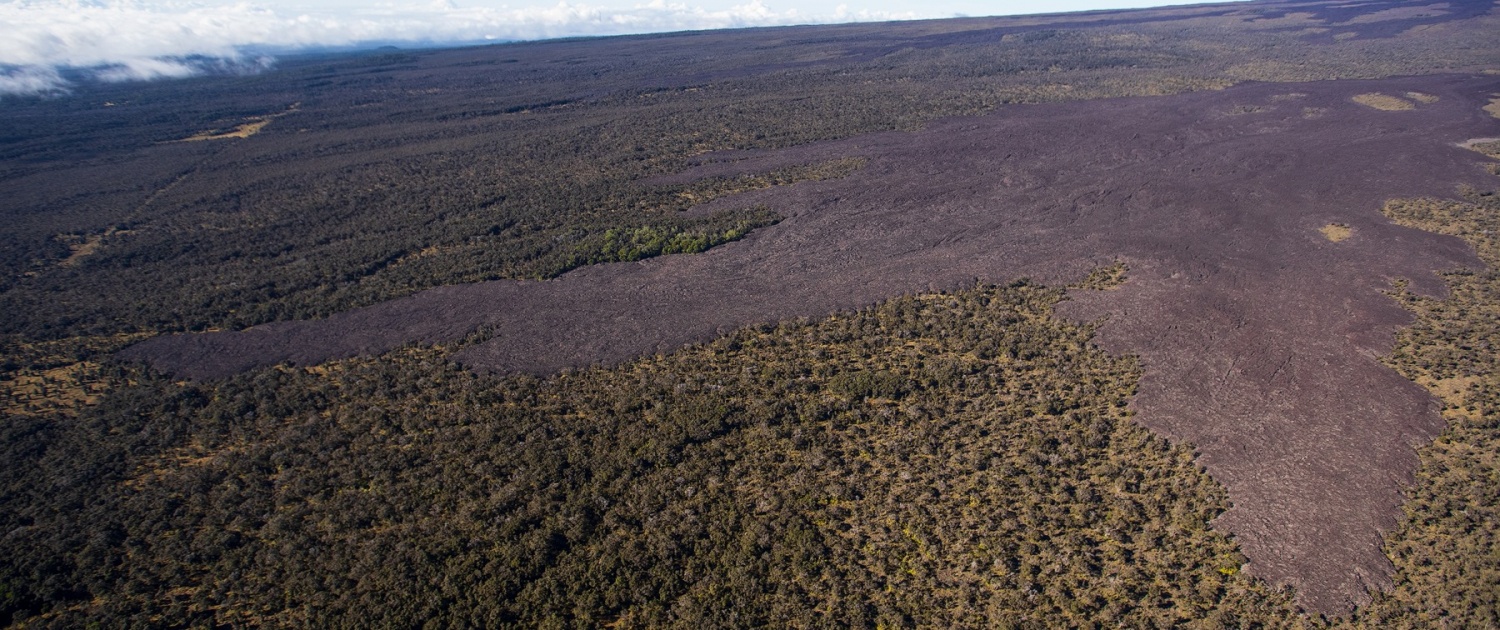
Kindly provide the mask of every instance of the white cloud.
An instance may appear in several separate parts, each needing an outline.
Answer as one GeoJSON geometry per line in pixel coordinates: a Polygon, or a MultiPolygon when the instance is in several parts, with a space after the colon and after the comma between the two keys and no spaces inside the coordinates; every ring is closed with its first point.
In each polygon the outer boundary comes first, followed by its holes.
{"type": "Polygon", "coordinates": [[[1188,3],[1198,0],[931,0],[917,4],[906,0],[860,0],[853,8],[843,0],[582,0],[511,7],[499,2],[539,3],[549,0],[0,0],[0,94],[42,94],[66,90],[69,77],[83,75],[102,80],[127,80],[185,76],[210,71],[242,71],[265,67],[264,53],[318,47],[341,47],[372,43],[436,44],[817,23],[948,17],[961,13],[980,15],[1012,14],[1188,3]]]}
{"type": "Polygon", "coordinates": [[[0,94],[13,94],[28,95],[57,93],[64,90],[67,83],[60,75],[55,68],[43,66],[21,66],[23,67],[0,68],[0,94]]]}
{"type": "Polygon", "coordinates": [[[462,7],[451,0],[419,0],[403,3],[380,3],[338,8],[325,4],[321,11],[243,3],[223,4],[128,0],[9,0],[0,4],[0,93],[36,94],[65,89],[67,83],[58,69],[82,69],[104,81],[188,76],[212,69],[198,57],[220,60],[234,68],[261,63],[248,50],[351,46],[363,43],[439,43],[530,39],[846,21],[911,18],[916,15],[904,12],[858,12],[842,6],[825,14],[804,13],[795,8],[777,10],[757,0],[718,9],[655,0],[626,7],[607,7],[564,1],[545,6],[462,7]]]}

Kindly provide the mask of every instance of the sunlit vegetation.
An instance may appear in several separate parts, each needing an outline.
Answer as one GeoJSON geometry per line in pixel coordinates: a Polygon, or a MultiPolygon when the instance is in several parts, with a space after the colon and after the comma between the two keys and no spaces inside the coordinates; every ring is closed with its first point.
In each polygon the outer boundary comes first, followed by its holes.
{"type": "Polygon", "coordinates": [[[1398,97],[1379,93],[1367,93],[1354,96],[1351,100],[1362,105],[1375,109],[1385,111],[1402,111],[1415,109],[1415,105],[1411,102],[1398,97]]]}
{"type": "Polygon", "coordinates": [[[1080,282],[1070,285],[1069,288],[1091,290],[1109,290],[1117,288],[1128,279],[1128,266],[1122,261],[1116,261],[1110,265],[1099,267],[1093,270],[1080,282]]]}
{"type": "Polygon", "coordinates": [[[1500,139],[1492,138],[1480,138],[1467,141],[1461,145],[1471,150],[1481,153],[1494,160],[1484,165],[1484,168],[1493,175],[1500,176],[1500,139]]]}
{"type": "Polygon", "coordinates": [[[1416,484],[1409,490],[1405,521],[1388,539],[1387,551],[1398,569],[1396,587],[1361,612],[1360,618],[1374,627],[1491,627],[1500,617],[1495,586],[1500,583],[1500,534],[1494,525],[1500,518],[1500,400],[1500,300],[1500,198],[1490,193],[1469,192],[1462,201],[1427,199],[1401,200],[1388,204],[1384,212],[1400,224],[1460,237],[1473,246],[1488,268],[1445,273],[1449,294],[1445,299],[1428,298],[1403,290],[1396,295],[1418,319],[1402,333],[1388,363],[1441,399],[1449,427],[1436,441],[1419,449],[1422,461],[1416,484]]]}
{"type": "Polygon", "coordinates": [[[7,416],[30,416],[56,414],[71,417],[80,409],[96,402],[112,388],[129,382],[128,371],[116,365],[106,365],[111,354],[122,347],[142,339],[148,335],[136,334],[105,337],[84,337],[45,342],[27,342],[13,336],[0,338],[0,404],[0,414],[7,416]]]}
{"type": "Polygon", "coordinates": [[[761,208],[756,212],[714,215],[715,222],[707,224],[689,224],[677,229],[671,227],[649,226],[621,229],[612,227],[602,234],[582,239],[575,248],[577,254],[562,261],[563,268],[571,268],[587,264],[630,261],[664,254],[699,253],[713,246],[741,238],[753,229],[774,223],[779,217],[768,209],[761,208]]]}

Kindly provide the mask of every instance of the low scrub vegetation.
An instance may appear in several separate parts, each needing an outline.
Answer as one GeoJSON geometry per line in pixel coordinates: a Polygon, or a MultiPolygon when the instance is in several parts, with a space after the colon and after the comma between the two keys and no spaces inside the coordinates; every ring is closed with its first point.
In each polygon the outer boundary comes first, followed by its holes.
{"type": "Polygon", "coordinates": [[[1449,296],[1441,300],[1400,290],[1396,295],[1418,319],[1402,333],[1388,363],[1431,391],[1443,404],[1449,427],[1436,441],[1419,449],[1423,463],[1405,506],[1406,520],[1389,538],[1387,551],[1398,569],[1395,589],[1382,595],[1360,616],[1374,627],[1409,626],[1488,627],[1500,620],[1500,602],[1496,602],[1494,586],[1500,583],[1500,539],[1493,524],[1500,518],[1500,462],[1500,351],[1494,346],[1500,338],[1500,233],[1500,200],[1493,193],[1469,192],[1462,201],[1426,199],[1392,201],[1385,209],[1387,216],[1404,225],[1460,237],[1473,246],[1488,268],[1445,273],[1449,296]]]}
{"type": "Polygon", "coordinates": [[[1173,625],[1193,620],[1222,624],[1284,624],[1295,618],[1288,593],[1272,591],[1239,572],[1244,559],[1209,523],[1227,505],[1224,491],[1193,464],[1188,446],[1172,446],[1127,419],[1138,368],[1089,347],[1090,331],[1049,316],[1062,292],[1020,284],[906,298],[821,321],[752,328],[672,355],[545,379],[480,377],[444,360],[449,348],[414,348],[315,369],[267,369],[218,384],[176,383],[149,376],[72,418],[16,418],[3,429],[13,476],[6,477],[2,551],[7,616],[31,626],[82,626],[91,618],[141,626],[166,617],[184,624],[417,625],[434,617],[479,626],[989,626],[991,621],[1173,625]]]}

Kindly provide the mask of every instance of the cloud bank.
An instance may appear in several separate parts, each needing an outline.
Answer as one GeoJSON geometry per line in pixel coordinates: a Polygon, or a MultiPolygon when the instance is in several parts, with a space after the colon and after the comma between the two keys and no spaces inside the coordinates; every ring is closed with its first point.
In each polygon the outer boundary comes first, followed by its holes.
{"type": "Polygon", "coordinates": [[[758,0],[717,10],[659,0],[623,8],[564,2],[548,6],[461,7],[448,0],[417,4],[369,4],[341,9],[326,8],[319,12],[239,2],[232,4],[118,0],[10,0],[0,6],[0,94],[44,94],[65,91],[76,76],[108,81],[179,77],[215,71],[254,71],[271,62],[261,51],[353,46],[372,43],[436,44],[779,25],[915,18],[912,12],[853,11],[842,5],[823,13],[801,12],[797,9],[775,10],[758,0]]]}
{"type": "Polygon", "coordinates": [[[309,49],[352,47],[371,44],[432,45],[764,26],[1047,12],[1185,4],[1202,0],[928,0],[919,4],[904,0],[851,0],[861,4],[855,10],[837,0],[652,0],[646,4],[619,4],[644,0],[555,0],[511,0],[431,0],[0,0],[0,95],[62,93],[76,80],[120,81],[191,76],[208,72],[255,72],[268,66],[274,53],[309,49]],[[525,3],[525,7],[495,4],[511,1],[525,3]]]}

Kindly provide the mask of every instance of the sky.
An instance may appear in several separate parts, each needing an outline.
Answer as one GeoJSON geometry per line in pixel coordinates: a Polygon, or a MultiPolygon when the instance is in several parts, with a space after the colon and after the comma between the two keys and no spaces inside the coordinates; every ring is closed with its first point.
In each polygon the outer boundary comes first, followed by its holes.
{"type": "Polygon", "coordinates": [[[1021,14],[1184,4],[1202,0],[930,0],[912,1],[884,0],[493,0],[318,0],[298,2],[290,0],[0,0],[0,94],[64,94],[77,79],[116,81],[185,77],[208,72],[253,72],[272,66],[276,54],[317,48],[389,45],[418,46],[762,26],[1021,14]]]}

